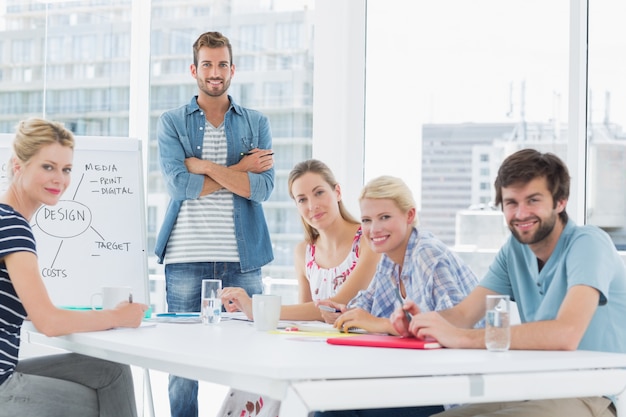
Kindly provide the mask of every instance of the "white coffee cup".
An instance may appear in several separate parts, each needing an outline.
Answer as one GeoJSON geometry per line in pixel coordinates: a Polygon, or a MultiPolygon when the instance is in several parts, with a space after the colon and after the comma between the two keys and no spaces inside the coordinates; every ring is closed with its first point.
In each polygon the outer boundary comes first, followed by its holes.
{"type": "Polygon", "coordinates": [[[277,328],[280,316],[281,306],[281,297],[278,295],[258,294],[254,294],[252,298],[253,300],[253,319],[255,328],[260,331],[265,331],[274,330],[277,328]]]}
{"type": "Polygon", "coordinates": [[[131,287],[125,286],[111,286],[109,287],[102,287],[100,292],[92,294],[91,301],[92,309],[96,309],[98,305],[96,302],[99,298],[101,301],[101,305],[102,309],[114,309],[121,301],[132,301],[132,291],[131,287]]]}

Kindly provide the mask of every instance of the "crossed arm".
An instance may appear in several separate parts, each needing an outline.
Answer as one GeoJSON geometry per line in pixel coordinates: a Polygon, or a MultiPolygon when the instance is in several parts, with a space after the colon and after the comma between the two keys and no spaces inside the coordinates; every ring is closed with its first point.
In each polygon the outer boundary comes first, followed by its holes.
{"type": "Polygon", "coordinates": [[[264,150],[256,149],[252,154],[244,156],[237,164],[228,167],[217,164],[211,161],[192,157],[185,159],[185,165],[190,173],[204,175],[204,182],[200,195],[202,196],[210,194],[220,189],[224,188],[244,198],[250,198],[251,194],[250,184],[248,172],[259,174],[268,170],[273,167],[273,154],[272,150],[264,150]]]}

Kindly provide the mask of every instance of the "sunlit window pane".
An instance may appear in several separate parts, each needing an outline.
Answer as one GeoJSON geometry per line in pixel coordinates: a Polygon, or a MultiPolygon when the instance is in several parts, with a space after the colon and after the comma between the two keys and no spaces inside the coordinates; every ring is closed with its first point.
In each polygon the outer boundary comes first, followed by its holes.
{"type": "Polygon", "coordinates": [[[587,222],[601,227],[609,232],[619,249],[626,250],[626,134],[623,129],[626,124],[626,82],[624,76],[626,71],[626,28],[623,24],[623,18],[626,14],[626,4],[620,0],[602,1],[590,1],[589,10],[589,50],[588,131],[588,171],[586,187],[587,191],[587,222]]]}
{"type": "MultiPolygon", "coordinates": [[[[547,2],[539,0],[439,0],[412,2],[397,0],[372,0],[368,2],[367,67],[367,100],[366,177],[389,174],[403,177],[412,187],[418,202],[421,227],[429,230],[446,243],[476,256],[485,250],[495,252],[507,235],[500,210],[493,207],[494,192],[492,184],[499,164],[506,155],[520,148],[529,147],[555,152],[566,160],[569,57],[569,2],[565,0],[547,2]],[[488,223],[480,223],[486,211],[494,212],[488,223]],[[482,224],[479,228],[465,225],[482,224]],[[494,233],[494,239],[485,238],[494,233]]],[[[469,259],[478,273],[482,273],[479,260],[469,259]]]]}

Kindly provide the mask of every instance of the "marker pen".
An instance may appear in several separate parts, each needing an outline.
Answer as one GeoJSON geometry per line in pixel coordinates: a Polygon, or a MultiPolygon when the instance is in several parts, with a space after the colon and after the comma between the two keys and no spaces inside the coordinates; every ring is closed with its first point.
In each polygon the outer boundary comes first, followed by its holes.
{"type": "Polygon", "coordinates": [[[158,317],[199,317],[199,313],[159,313],[155,315],[158,317]]]}

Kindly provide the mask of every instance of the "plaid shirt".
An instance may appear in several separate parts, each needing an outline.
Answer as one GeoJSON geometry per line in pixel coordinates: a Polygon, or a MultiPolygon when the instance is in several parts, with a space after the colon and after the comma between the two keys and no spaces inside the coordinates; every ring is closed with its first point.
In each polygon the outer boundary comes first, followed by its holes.
{"type": "Polygon", "coordinates": [[[385,253],[379,263],[374,277],[368,288],[359,292],[354,299],[349,302],[348,308],[361,308],[377,317],[389,317],[400,304],[395,290],[400,278],[406,290],[406,298],[415,302],[423,312],[428,311],[438,311],[452,307],[460,302],[478,283],[477,278],[470,268],[442,242],[435,238],[429,231],[419,231],[414,227],[409,240],[402,267],[402,275],[398,278],[399,265],[395,264],[385,253]]]}

